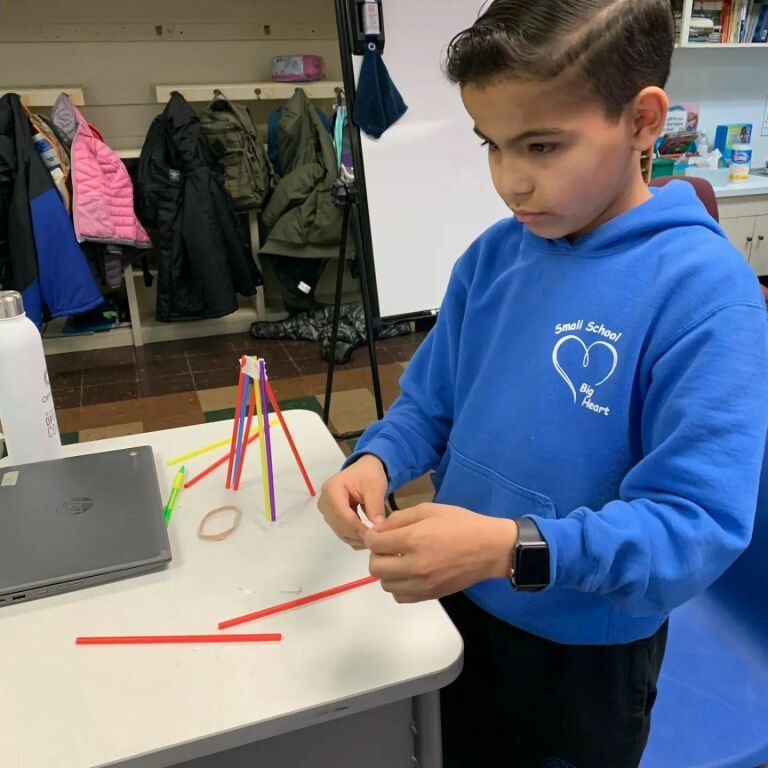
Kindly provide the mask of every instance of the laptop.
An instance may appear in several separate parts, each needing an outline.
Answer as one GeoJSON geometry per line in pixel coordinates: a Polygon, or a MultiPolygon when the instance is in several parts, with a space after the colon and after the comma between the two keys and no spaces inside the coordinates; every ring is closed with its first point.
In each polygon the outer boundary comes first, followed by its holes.
{"type": "Polygon", "coordinates": [[[152,448],[145,446],[0,469],[0,607],[114,581],[160,569],[172,560],[152,448]]]}

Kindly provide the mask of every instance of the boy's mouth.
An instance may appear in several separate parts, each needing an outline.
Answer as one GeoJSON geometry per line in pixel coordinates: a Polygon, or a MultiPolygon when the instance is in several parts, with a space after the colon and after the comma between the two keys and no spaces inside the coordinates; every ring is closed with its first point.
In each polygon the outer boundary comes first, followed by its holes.
{"type": "Polygon", "coordinates": [[[533,223],[542,218],[545,214],[544,213],[527,211],[523,210],[514,210],[513,212],[515,217],[523,224],[528,224],[533,223]]]}

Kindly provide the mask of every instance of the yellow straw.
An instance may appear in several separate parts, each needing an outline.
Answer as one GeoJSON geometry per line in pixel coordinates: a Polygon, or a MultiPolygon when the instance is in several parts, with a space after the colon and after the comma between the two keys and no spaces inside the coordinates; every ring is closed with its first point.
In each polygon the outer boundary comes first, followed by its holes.
{"type": "MultiPolygon", "coordinates": [[[[224,440],[211,444],[199,449],[167,461],[167,466],[171,467],[214,450],[231,444],[231,438],[229,438],[224,440]]],[[[258,429],[252,429],[249,435],[249,437],[259,431],[258,429]]]]}
{"type": "MultiPolygon", "coordinates": [[[[270,501],[267,464],[266,444],[265,440],[259,439],[262,469],[262,483],[265,499],[266,517],[267,521],[271,522],[272,518],[270,501]]],[[[263,407],[260,388],[258,381],[254,379],[254,387],[257,416],[257,424],[263,425],[262,411],[263,407]]]]}

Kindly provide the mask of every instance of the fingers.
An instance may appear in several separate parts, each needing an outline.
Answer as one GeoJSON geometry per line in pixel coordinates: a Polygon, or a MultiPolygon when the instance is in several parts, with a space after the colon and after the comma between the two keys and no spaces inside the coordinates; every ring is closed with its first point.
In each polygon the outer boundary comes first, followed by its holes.
{"type": "Polygon", "coordinates": [[[363,495],[362,504],[365,515],[374,527],[379,527],[384,523],[385,519],[384,494],[386,493],[386,487],[383,491],[366,487],[363,491],[363,495]]]}
{"type": "Polygon", "coordinates": [[[369,529],[363,534],[363,539],[367,547],[373,554],[380,555],[394,555],[407,554],[413,550],[412,535],[411,531],[404,529],[399,529],[392,531],[386,531],[382,532],[377,530],[369,529]]]}
{"type": "Polygon", "coordinates": [[[394,531],[405,528],[423,520],[430,516],[430,505],[421,504],[411,508],[400,510],[384,519],[376,529],[380,532],[387,532],[394,531]]]}
{"type": "Polygon", "coordinates": [[[362,540],[346,537],[340,537],[343,541],[356,551],[366,550],[367,548],[362,540]]]}
{"type": "Polygon", "coordinates": [[[412,578],[414,569],[411,556],[399,556],[371,554],[369,561],[369,570],[371,575],[382,580],[394,580],[412,578]]]}
{"type": "Polygon", "coordinates": [[[395,601],[400,604],[411,604],[421,602],[432,598],[419,590],[417,586],[412,581],[405,579],[390,580],[382,581],[381,586],[384,591],[392,595],[395,601]]]}
{"type": "Polygon", "coordinates": [[[366,529],[352,505],[354,501],[345,485],[333,478],[323,486],[318,504],[318,508],[331,528],[337,536],[351,546],[357,549],[366,548],[362,537],[366,529]]]}

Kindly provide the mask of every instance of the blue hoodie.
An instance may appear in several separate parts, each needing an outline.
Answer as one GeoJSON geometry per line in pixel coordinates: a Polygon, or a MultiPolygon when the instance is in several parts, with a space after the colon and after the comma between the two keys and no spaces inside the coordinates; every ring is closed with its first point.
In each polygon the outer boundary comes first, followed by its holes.
{"type": "Polygon", "coordinates": [[[622,644],[654,634],[672,609],[707,589],[747,546],[751,536],[768,420],[768,329],[765,303],[755,276],[687,185],[679,181],[653,193],[653,198],[575,241],[542,239],[514,220],[502,221],[479,238],[455,266],[438,322],[415,356],[401,381],[402,393],[385,418],[367,431],[350,461],[368,452],[385,462],[392,490],[435,468],[436,501],[500,518],[532,517],[550,545],[551,585],[540,593],[517,593],[505,579],[477,583],[465,593],[483,609],[515,626],[559,643],[622,644]]]}

